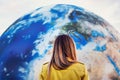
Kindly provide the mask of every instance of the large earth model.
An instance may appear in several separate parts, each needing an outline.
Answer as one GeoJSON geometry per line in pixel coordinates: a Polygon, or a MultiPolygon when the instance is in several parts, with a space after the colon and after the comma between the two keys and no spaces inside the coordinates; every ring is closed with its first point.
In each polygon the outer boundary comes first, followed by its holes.
{"type": "Polygon", "coordinates": [[[56,4],[58,5],[53,5],[39,8],[35,10],[30,13],[25,15],[17,20],[1,35],[0,40],[0,80],[38,80],[41,69],[42,64],[45,62],[50,60],[52,52],[53,44],[56,37],[57,36],[61,34],[67,34],[71,36],[75,42],[77,50],[77,54],[78,60],[86,64],[89,73],[90,79],[91,80],[120,80],[120,34],[106,21],[102,18],[96,15],[95,14],[84,9],[83,8],[72,5],[64,4],[56,4]]]}

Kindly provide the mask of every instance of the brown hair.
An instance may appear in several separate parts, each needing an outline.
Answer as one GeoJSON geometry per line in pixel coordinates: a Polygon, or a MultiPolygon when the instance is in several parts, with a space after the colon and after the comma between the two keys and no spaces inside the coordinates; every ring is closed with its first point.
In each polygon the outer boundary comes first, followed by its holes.
{"type": "Polygon", "coordinates": [[[50,67],[52,66],[56,69],[65,69],[71,65],[72,64],[76,62],[77,62],[76,55],[76,50],[74,42],[70,36],[63,34],[64,35],[60,35],[56,38],[53,49],[53,54],[51,60],[49,64],[48,71],[48,75],[47,80],[49,80],[50,74],[50,67]]]}
{"type": "Polygon", "coordinates": [[[64,69],[71,65],[72,63],[76,62],[76,49],[74,43],[74,42],[70,36],[63,34],[64,35],[59,35],[56,39],[54,45],[53,51],[53,55],[50,63],[50,67],[51,65],[56,69],[64,69]]]}

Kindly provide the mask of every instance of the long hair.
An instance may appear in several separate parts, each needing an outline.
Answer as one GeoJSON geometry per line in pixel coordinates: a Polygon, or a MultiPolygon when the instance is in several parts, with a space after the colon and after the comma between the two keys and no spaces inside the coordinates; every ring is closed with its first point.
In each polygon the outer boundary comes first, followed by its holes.
{"type": "Polygon", "coordinates": [[[55,69],[57,69],[61,70],[65,69],[74,63],[77,62],[76,54],[76,50],[74,42],[70,36],[63,34],[64,35],[59,35],[56,39],[54,43],[53,52],[53,54],[50,62],[48,67],[48,71],[47,80],[51,79],[50,78],[50,74],[51,70],[50,69],[52,65],[55,69]]]}
{"type": "Polygon", "coordinates": [[[70,36],[63,34],[65,35],[60,35],[56,38],[53,49],[53,53],[52,58],[50,62],[50,67],[51,65],[56,69],[64,69],[68,67],[73,63],[76,62],[77,58],[76,60],[76,50],[74,42],[70,36]]]}

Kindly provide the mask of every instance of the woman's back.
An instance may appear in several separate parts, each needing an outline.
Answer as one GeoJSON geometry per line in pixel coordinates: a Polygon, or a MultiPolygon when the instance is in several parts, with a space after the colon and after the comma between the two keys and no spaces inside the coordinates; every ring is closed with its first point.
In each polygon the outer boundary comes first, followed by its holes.
{"type": "MultiPolygon", "coordinates": [[[[52,65],[50,71],[50,75],[49,80],[88,80],[88,74],[86,70],[85,65],[82,63],[77,62],[75,63],[74,63],[67,68],[63,70],[59,70],[55,69],[52,65]]],[[[40,76],[40,80],[47,80],[48,65],[48,63],[45,63],[42,68],[42,71],[40,76]]]]}
{"type": "Polygon", "coordinates": [[[87,71],[84,64],[80,63],[77,61],[76,52],[76,48],[74,42],[70,36],[68,35],[66,35],[62,34],[64,35],[59,35],[56,39],[54,43],[53,50],[53,54],[50,62],[49,65],[47,63],[43,65],[41,74],[40,76],[40,80],[88,80],[88,76],[87,71]]]}

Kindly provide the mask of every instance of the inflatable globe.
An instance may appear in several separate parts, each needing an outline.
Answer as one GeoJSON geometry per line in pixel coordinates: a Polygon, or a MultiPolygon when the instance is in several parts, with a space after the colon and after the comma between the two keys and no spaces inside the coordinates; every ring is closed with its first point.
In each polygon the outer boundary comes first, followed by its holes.
{"type": "Polygon", "coordinates": [[[72,5],[64,4],[56,4],[58,5],[54,5],[42,7],[35,10],[21,17],[17,20],[1,35],[0,40],[0,80],[39,80],[39,76],[41,69],[42,64],[50,60],[52,53],[53,44],[56,37],[57,36],[63,34],[67,34],[72,37],[75,42],[76,47],[77,51],[77,57],[79,61],[85,63],[91,80],[120,80],[120,34],[106,21],[102,18],[96,15],[95,14],[84,9],[83,8],[72,5]]]}

